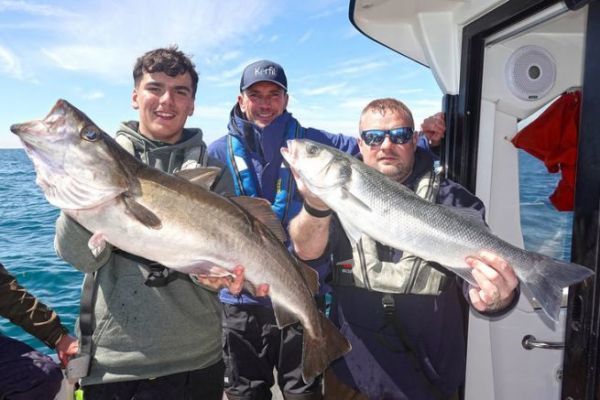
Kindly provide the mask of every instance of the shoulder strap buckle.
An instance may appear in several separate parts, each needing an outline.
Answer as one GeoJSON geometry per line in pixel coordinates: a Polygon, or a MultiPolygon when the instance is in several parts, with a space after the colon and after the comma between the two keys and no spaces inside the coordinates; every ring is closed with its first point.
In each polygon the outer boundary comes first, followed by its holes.
{"type": "Polygon", "coordinates": [[[384,315],[389,316],[394,315],[395,311],[395,302],[391,294],[387,293],[384,293],[382,297],[382,304],[384,311],[384,315]]]}
{"type": "Polygon", "coordinates": [[[171,271],[167,268],[158,263],[154,262],[148,265],[149,267],[148,275],[144,283],[146,286],[153,287],[161,287],[165,286],[169,283],[176,278],[176,274],[171,273],[171,271]]]}

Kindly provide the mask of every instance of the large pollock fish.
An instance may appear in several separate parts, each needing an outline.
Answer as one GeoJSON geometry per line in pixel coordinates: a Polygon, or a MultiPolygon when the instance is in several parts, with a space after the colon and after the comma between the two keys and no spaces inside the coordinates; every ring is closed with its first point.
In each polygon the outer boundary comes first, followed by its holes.
{"type": "Polygon", "coordinates": [[[417,196],[413,192],[355,158],[334,148],[304,139],[288,141],[288,147],[281,150],[286,161],[293,167],[310,190],[336,212],[351,242],[358,242],[362,233],[381,243],[416,255],[426,260],[436,262],[475,285],[475,281],[464,259],[469,256],[476,256],[483,249],[497,254],[511,264],[522,284],[526,286],[546,314],[554,320],[558,319],[563,288],[581,281],[593,274],[592,270],[580,265],[557,260],[513,246],[490,232],[481,219],[449,207],[431,203],[417,196]]]}
{"type": "MultiPolygon", "coordinates": [[[[145,165],[123,149],[112,138],[97,127],[87,116],[64,100],[59,100],[45,119],[12,125],[11,131],[19,136],[36,170],[38,184],[49,201],[94,234],[89,242],[90,250],[96,254],[108,243],[124,251],[155,261],[180,272],[228,276],[236,265],[244,265],[246,280],[253,284],[268,283],[276,319],[280,328],[298,321],[304,326],[303,378],[308,381],[324,371],[331,362],[350,350],[350,345],[333,324],[318,311],[313,295],[318,285],[315,272],[291,256],[282,241],[286,234],[265,200],[245,197],[225,198],[181,177],[170,175],[145,165]]],[[[200,169],[181,173],[188,178],[198,177],[208,186],[215,174],[200,169]]]]}

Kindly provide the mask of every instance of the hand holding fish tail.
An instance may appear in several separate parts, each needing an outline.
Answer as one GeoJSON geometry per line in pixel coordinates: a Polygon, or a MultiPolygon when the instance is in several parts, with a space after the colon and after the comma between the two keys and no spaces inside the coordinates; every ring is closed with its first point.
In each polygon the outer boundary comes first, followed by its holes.
{"type": "Polygon", "coordinates": [[[478,286],[469,288],[469,296],[473,307],[480,312],[492,312],[501,310],[511,304],[514,298],[519,281],[511,265],[502,258],[495,254],[485,251],[479,253],[478,258],[470,257],[466,259],[467,264],[472,268],[472,274],[478,286]]]}

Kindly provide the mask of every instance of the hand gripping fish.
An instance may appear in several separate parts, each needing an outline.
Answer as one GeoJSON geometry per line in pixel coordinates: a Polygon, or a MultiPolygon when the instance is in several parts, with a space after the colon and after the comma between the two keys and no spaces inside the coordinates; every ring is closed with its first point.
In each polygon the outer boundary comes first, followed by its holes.
{"type": "Polygon", "coordinates": [[[492,234],[481,220],[446,206],[431,203],[417,196],[410,190],[353,157],[336,149],[304,139],[288,141],[288,149],[282,148],[283,157],[297,172],[305,185],[317,196],[336,212],[351,242],[358,242],[362,233],[385,245],[411,253],[423,259],[435,262],[452,271],[470,283],[476,285],[465,259],[470,256],[476,257],[482,249],[498,254],[512,266],[521,283],[528,289],[547,315],[554,320],[558,319],[563,288],[581,281],[593,274],[592,270],[576,264],[555,260],[550,257],[518,248],[492,234]]]}
{"type": "MultiPolygon", "coordinates": [[[[38,183],[48,201],[93,233],[88,246],[97,255],[107,243],[127,252],[155,261],[180,272],[227,276],[236,265],[244,265],[246,280],[253,284],[268,283],[277,323],[280,328],[298,321],[304,326],[303,378],[307,381],[322,373],[330,363],[350,350],[350,345],[333,324],[318,311],[313,295],[318,286],[316,272],[293,258],[281,241],[286,235],[266,200],[244,197],[228,199],[186,179],[168,174],[147,166],[128,153],[109,136],[98,128],[87,116],[64,100],[59,100],[45,119],[11,126],[11,131],[19,136],[36,170],[38,183]]],[[[215,176],[200,168],[197,175],[208,185],[215,176]]],[[[182,173],[188,178],[194,178],[189,170],[182,173]]]]}

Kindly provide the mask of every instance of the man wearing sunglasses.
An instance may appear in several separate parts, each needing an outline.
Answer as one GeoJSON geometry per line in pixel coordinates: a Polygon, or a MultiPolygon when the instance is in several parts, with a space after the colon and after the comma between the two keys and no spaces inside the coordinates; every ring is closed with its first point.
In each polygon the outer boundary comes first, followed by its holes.
{"type": "MultiPolygon", "coordinates": [[[[479,287],[472,287],[432,263],[380,244],[363,235],[360,244],[352,247],[338,220],[322,201],[309,192],[300,180],[297,187],[304,197],[304,208],[290,223],[289,233],[296,253],[303,260],[331,259],[330,283],[333,289],[330,317],[352,344],[352,351],[333,363],[325,375],[325,399],[347,400],[386,399],[419,400],[458,399],[458,391],[464,379],[466,354],[463,314],[460,297],[464,295],[476,311],[491,316],[499,316],[514,307],[518,298],[518,281],[511,267],[494,254],[482,253],[479,260],[467,259],[479,287]]],[[[359,123],[360,135],[358,142],[362,158],[365,163],[407,187],[426,200],[453,207],[470,208],[483,217],[484,207],[481,201],[461,186],[442,177],[434,166],[433,155],[418,147],[411,111],[400,101],[388,98],[371,101],[363,110],[359,123]]]]}

